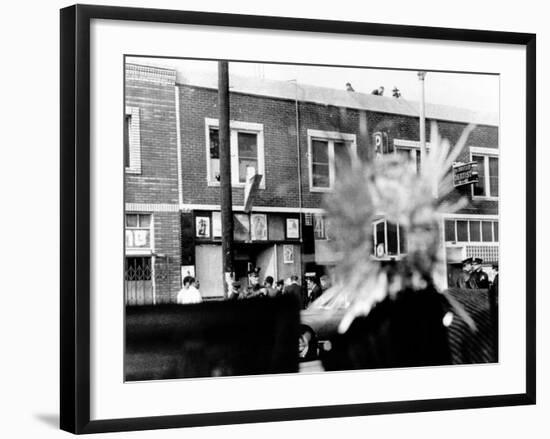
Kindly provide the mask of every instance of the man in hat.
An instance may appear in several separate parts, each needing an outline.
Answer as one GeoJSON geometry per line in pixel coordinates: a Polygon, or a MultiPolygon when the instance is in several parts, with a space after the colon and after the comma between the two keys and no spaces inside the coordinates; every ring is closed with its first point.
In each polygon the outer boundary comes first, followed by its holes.
{"type": "Polygon", "coordinates": [[[459,275],[456,282],[456,287],[463,289],[471,288],[469,282],[472,270],[472,257],[462,260],[462,271],[459,275]]]}
{"type": "Polygon", "coordinates": [[[259,274],[261,267],[254,267],[248,274],[248,285],[246,289],[246,298],[254,297],[259,294],[260,287],[259,274]]]}
{"type": "Polygon", "coordinates": [[[477,289],[489,289],[489,278],[487,274],[482,269],[482,265],[483,260],[480,258],[474,258],[472,261],[472,272],[470,276],[469,282],[470,284],[470,288],[477,289]]]}
{"type": "Polygon", "coordinates": [[[229,299],[232,300],[240,299],[242,297],[241,294],[240,288],[241,286],[240,282],[236,281],[233,281],[231,285],[231,290],[228,296],[229,299]]]}
{"type": "Polygon", "coordinates": [[[304,306],[306,307],[310,305],[314,301],[322,294],[321,288],[317,282],[315,275],[311,275],[306,277],[307,291],[307,295],[304,306]]]}

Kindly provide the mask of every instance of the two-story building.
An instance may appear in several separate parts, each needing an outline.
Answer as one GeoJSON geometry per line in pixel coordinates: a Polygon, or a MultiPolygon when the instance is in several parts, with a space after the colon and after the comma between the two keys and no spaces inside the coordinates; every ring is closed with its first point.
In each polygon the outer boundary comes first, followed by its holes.
{"type": "MultiPolygon", "coordinates": [[[[383,153],[405,154],[417,163],[420,159],[418,106],[406,100],[288,82],[239,77],[230,75],[230,131],[236,277],[245,278],[250,267],[260,267],[260,278],[270,275],[278,279],[313,271],[320,273],[338,262],[329,250],[330,228],[323,216],[323,197],[332,190],[340,172],[346,172],[349,161],[374,159],[376,148],[383,148],[383,153]],[[250,214],[243,209],[245,180],[248,168],[254,168],[262,177],[250,214]]],[[[184,275],[189,273],[198,278],[203,298],[223,297],[222,275],[217,89],[217,75],[144,65],[126,64],[125,90],[126,110],[125,119],[126,298],[129,303],[160,303],[174,301],[184,275]]],[[[428,103],[426,107],[428,138],[430,121],[436,121],[441,135],[455,144],[467,123],[477,124],[459,161],[476,163],[479,176],[477,183],[457,187],[452,197],[467,196],[469,205],[457,213],[445,215],[442,219],[448,271],[451,282],[461,260],[467,256],[480,256],[488,263],[498,262],[498,116],[428,103]]],[[[398,258],[406,252],[406,238],[400,235],[400,229],[380,218],[374,225],[377,256],[398,258]]]]}

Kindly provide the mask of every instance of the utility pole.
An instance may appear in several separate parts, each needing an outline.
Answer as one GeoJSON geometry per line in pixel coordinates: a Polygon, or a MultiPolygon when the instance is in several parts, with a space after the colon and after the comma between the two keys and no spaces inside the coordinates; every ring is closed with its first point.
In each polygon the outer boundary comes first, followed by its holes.
{"type": "Polygon", "coordinates": [[[232,200],[231,171],[230,142],[230,117],[228,63],[227,61],[218,61],[218,98],[219,120],[219,148],[220,170],[220,196],[221,212],[222,234],[222,255],[223,277],[224,299],[228,298],[229,283],[233,276],[233,223],[232,200]]]}
{"type": "Polygon", "coordinates": [[[425,120],[425,80],[426,72],[422,71],[417,72],[421,87],[420,106],[420,127],[419,131],[420,137],[420,158],[421,170],[423,167],[425,162],[426,154],[426,143],[425,120]]]}

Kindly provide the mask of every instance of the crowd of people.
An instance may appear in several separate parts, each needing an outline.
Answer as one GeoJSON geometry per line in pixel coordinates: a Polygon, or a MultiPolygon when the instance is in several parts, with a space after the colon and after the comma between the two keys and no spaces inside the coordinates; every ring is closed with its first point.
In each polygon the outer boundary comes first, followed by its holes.
{"type": "MultiPolygon", "coordinates": [[[[292,275],[286,279],[282,279],[275,281],[273,277],[268,275],[260,282],[259,268],[254,268],[248,275],[247,281],[245,285],[239,281],[233,281],[228,296],[228,300],[234,300],[247,299],[261,297],[273,298],[285,295],[290,295],[295,297],[300,305],[300,309],[305,309],[323,293],[330,285],[330,281],[328,276],[324,275],[319,278],[313,273],[306,273],[305,277],[305,285],[300,285],[298,275],[292,275]]],[[[183,285],[177,296],[176,302],[179,304],[189,304],[200,303],[202,299],[199,289],[198,280],[189,275],[184,277],[183,281],[183,285]]]]}
{"type": "Polygon", "coordinates": [[[305,277],[305,286],[300,285],[298,275],[292,275],[285,280],[281,279],[275,282],[273,276],[266,276],[262,285],[259,275],[259,268],[254,268],[248,275],[248,284],[244,285],[239,281],[234,281],[228,296],[230,300],[246,299],[258,297],[265,297],[274,298],[283,295],[290,295],[295,297],[300,305],[300,309],[305,309],[325,291],[330,285],[328,276],[324,275],[319,279],[312,273],[307,273],[305,277]]]}
{"type": "Polygon", "coordinates": [[[480,258],[471,258],[471,257],[462,261],[462,272],[458,277],[456,283],[456,287],[464,289],[489,289],[495,282],[498,286],[498,267],[495,263],[492,268],[495,274],[492,281],[490,281],[489,276],[483,269],[482,266],[483,260],[480,258]]]}

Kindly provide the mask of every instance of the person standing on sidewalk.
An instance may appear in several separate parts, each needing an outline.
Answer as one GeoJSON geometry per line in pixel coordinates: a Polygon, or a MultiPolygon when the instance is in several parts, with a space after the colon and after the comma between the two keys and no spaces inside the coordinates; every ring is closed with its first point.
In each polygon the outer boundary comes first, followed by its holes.
{"type": "Polygon", "coordinates": [[[298,276],[292,275],[290,278],[290,284],[285,287],[284,292],[285,296],[287,294],[295,297],[299,304],[300,309],[304,309],[304,299],[302,296],[302,289],[298,282],[298,276]]]}
{"type": "Polygon", "coordinates": [[[462,271],[459,275],[456,282],[456,287],[463,289],[471,288],[469,283],[471,275],[472,269],[472,257],[462,260],[462,271]]]}
{"type": "Polygon", "coordinates": [[[177,304],[193,304],[202,302],[202,298],[200,292],[195,286],[195,278],[191,276],[185,276],[183,282],[183,286],[177,296],[177,304]]]}
{"type": "Polygon", "coordinates": [[[470,276],[469,282],[472,289],[489,289],[489,278],[487,274],[482,269],[482,265],[483,260],[480,258],[474,258],[472,262],[472,272],[470,276]]]}

